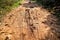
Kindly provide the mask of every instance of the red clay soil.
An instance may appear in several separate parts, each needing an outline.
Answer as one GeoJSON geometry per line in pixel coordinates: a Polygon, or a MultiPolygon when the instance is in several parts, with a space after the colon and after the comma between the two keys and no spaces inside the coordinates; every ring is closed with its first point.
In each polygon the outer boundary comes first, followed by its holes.
{"type": "Polygon", "coordinates": [[[41,7],[38,7],[37,5],[37,8],[35,3],[33,7],[30,7],[33,5],[28,6],[27,4],[27,7],[24,3],[24,5],[20,6],[17,8],[13,10],[8,14],[4,17],[3,22],[0,27],[0,40],[60,40],[59,33],[58,32],[60,28],[59,27],[56,23],[57,20],[56,17],[55,17],[52,15],[50,14],[52,13],[48,12],[49,11],[41,7]]]}

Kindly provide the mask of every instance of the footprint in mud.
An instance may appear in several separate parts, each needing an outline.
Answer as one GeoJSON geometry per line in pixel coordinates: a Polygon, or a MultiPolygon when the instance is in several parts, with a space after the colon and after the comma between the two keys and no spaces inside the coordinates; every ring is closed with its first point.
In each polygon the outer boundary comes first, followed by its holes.
{"type": "Polygon", "coordinates": [[[11,14],[8,19],[12,19],[10,18],[14,15],[12,14],[11,14]]]}
{"type": "Polygon", "coordinates": [[[6,24],[4,25],[10,27],[9,24],[6,24]]]}
{"type": "Polygon", "coordinates": [[[7,40],[11,40],[8,36],[4,39],[7,40]]]}

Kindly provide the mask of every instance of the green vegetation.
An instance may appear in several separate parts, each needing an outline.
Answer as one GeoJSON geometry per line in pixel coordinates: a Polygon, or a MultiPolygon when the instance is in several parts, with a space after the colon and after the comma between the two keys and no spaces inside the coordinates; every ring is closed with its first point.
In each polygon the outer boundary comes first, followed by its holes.
{"type": "MultiPolygon", "coordinates": [[[[46,9],[53,11],[54,11],[54,14],[52,15],[57,15],[55,16],[60,17],[60,8],[57,7],[60,6],[60,1],[58,0],[30,0],[32,1],[36,1],[36,3],[40,5],[41,6],[42,6],[46,9]]],[[[25,0],[0,0],[0,18],[3,16],[13,8],[18,7],[21,3],[21,2],[25,0]]]]}
{"type": "Polygon", "coordinates": [[[22,3],[20,2],[24,0],[0,0],[0,18],[3,16],[13,8],[18,6],[22,3]]]}

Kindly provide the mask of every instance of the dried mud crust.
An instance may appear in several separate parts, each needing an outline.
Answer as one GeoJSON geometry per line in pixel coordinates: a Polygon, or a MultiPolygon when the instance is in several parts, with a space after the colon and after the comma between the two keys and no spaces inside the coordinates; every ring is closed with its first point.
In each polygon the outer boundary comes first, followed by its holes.
{"type": "MultiPolygon", "coordinates": [[[[4,20],[3,20],[3,24],[0,26],[0,40],[59,40],[59,38],[58,36],[57,33],[56,33],[58,30],[56,31],[56,29],[55,28],[53,28],[54,30],[52,30],[52,27],[56,27],[52,25],[50,26],[50,24],[52,24],[50,20],[55,19],[56,20],[55,18],[53,18],[53,16],[50,17],[49,15],[51,15],[49,12],[41,7],[27,8],[27,7],[23,7],[23,6],[18,7],[18,8],[12,11],[9,14],[6,15],[6,17],[4,18],[4,20]],[[52,19],[51,19],[52,18],[52,19]],[[52,27],[51,27],[52,26],[52,27]]],[[[54,25],[57,25],[55,23],[53,23],[54,25]]],[[[54,20],[53,22],[55,22],[54,20]]]]}

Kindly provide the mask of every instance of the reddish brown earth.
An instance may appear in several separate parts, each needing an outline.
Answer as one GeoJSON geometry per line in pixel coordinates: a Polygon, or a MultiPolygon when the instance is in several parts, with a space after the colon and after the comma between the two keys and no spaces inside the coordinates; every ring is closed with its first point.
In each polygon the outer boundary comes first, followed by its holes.
{"type": "Polygon", "coordinates": [[[13,10],[8,14],[6,15],[2,21],[3,21],[0,27],[0,40],[60,40],[60,35],[59,37],[60,33],[59,29],[60,29],[59,25],[56,24],[58,19],[54,16],[47,10],[41,7],[37,7],[39,6],[36,4],[30,3],[32,4],[24,4],[13,10]]]}

